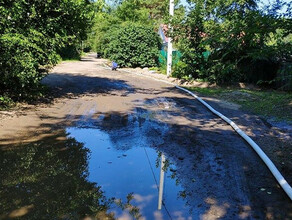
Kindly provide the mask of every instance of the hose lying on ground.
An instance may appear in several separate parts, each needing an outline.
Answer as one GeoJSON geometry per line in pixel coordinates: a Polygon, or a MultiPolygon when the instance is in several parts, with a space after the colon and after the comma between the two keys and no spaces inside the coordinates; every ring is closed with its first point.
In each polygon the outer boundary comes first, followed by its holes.
{"type": "Polygon", "coordinates": [[[292,188],[284,178],[276,167],[273,163],[269,158],[255,142],[238,127],[235,123],[225,116],[213,108],[203,100],[199,97],[190,91],[186,89],[176,85],[173,85],[177,88],[186,92],[194,97],[206,107],[213,113],[218,116],[230,125],[243,139],[249,143],[251,147],[252,147],[267,166],[278,182],[283,189],[292,201],[292,188]]]}
{"type": "Polygon", "coordinates": [[[164,80],[158,79],[148,76],[146,76],[142,74],[135,73],[125,70],[119,70],[121,71],[149,78],[158,81],[174,86],[178,89],[179,89],[189,94],[194,97],[202,104],[207,108],[213,113],[222,119],[226,122],[252,147],[263,161],[274,176],[280,185],[286,193],[291,200],[292,200],[292,189],[291,187],[276,167],[273,163],[269,158],[255,142],[247,135],[231,120],[213,108],[207,103],[195,94],[192,92],[173,83],[164,80]]]}

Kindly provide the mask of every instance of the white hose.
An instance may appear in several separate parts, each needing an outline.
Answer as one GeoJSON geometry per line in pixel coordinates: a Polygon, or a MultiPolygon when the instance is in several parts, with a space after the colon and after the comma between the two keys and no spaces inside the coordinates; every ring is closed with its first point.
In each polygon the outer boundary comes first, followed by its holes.
{"type": "Polygon", "coordinates": [[[207,103],[199,97],[192,92],[173,83],[171,83],[167,81],[158,79],[140,74],[135,73],[125,70],[120,70],[122,71],[133,74],[153,79],[154,80],[166,83],[175,86],[176,88],[181,90],[189,94],[194,97],[206,107],[213,113],[218,116],[226,122],[253,148],[266,165],[274,176],[280,185],[286,193],[291,200],[292,200],[292,189],[291,187],[276,167],[273,163],[269,158],[255,142],[238,127],[235,123],[225,116],[213,108],[207,103]]]}
{"type": "Polygon", "coordinates": [[[186,89],[176,85],[174,85],[175,87],[188,93],[194,97],[210,110],[213,113],[221,118],[229,124],[244,140],[248,142],[264,162],[267,166],[278,182],[283,189],[292,201],[292,188],[284,178],[276,167],[273,163],[269,158],[255,142],[238,127],[235,123],[225,116],[219,112],[217,111],[204,101],[196,95],[190,91],[186,89]]]}
{"type": "Polygon", "coordinates": [[[213,108],[207,103],[199,97],[192,92],[173,83],[163,80],[158,79],[148,76],[146,76],[142,74],[135,73],[125,70],[119,70],[121,71],[145,77],[171,85],[189,94],[194,97],[206,107],[213,113],[218,116],[230,125],[245,141],[249,143],[249,144],[256,152],[266,165],[274,176],[280,185],[286,193],[290,199],[291,201],[292,199],[292,189],[291,187],[276,167],[273,163],[269,158],[255,142],[238,127],[235,123],[225,116],[213,108]]]}

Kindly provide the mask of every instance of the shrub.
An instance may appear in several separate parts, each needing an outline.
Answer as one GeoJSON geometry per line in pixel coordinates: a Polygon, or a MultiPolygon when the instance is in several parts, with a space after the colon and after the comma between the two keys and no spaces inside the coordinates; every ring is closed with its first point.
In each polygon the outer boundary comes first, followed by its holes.
{"type": "Polygon", "coordinates": [[[278,74],[275,81],[276,81],[276,86],[282,90],[292,91],[292,63],[287,63],[289,62],[282,64],[281,68],[279,69],[278,74]]]}
{"type": "Polygon", "coordinates": [[[178,63],[174,66],[172,76],[179,78],[182,78],[188,76],[189,72],[190,74],[189,70],[189,66],[186,63],[182,61],[178,61],[178,63]]]}
{"type": "Polygon", "coordinates": [[[65,60],[79,60],[81,57],[81,50],[76,46],[78,45],[73,44],[72,45],[68,45],[58,51],[58,52],[64,61],[65,60]]]}
{"type": "Polygon", "coordinates": [[[0,95],[6,95],[16,100],[23,98],[28,95],[28,93],[35,90],[39,87],[39,83],[43,76],[43,70],[39,67],[40,60],[43,60],[45,55],[43,50],[24,36],[20,34],[5,34],[0,37],[0,70],[1,68],[0,77],[0,95]]]}
{"type": "Polygon", "coordinates": [[[13,105],[13,102],[9,97],[5,96],[0,96],[0,110],[7,108],[13,105]]]}
{"type": "Polygon", "coordinates": [[[157,66],[158,64],[159,51],[161,44],[158,34],[151,28],[141,26],[129,25],[118,30],[113,33],[109,37],[109,42],[108,46],[105,50],[105,56],[118,63],[122,67],[146,67],[157,66]]]}

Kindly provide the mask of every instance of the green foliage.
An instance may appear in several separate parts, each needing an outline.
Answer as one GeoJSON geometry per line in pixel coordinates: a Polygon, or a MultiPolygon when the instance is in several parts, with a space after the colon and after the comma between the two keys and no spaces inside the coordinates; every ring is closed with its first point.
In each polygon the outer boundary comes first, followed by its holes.
{"type": "Polygon", "coordinates": [[[240,105],[245,109],[262,116],[271,119],[284,121],[292,124],[292,117],[291,113],[292,109],[292,94],[290,93],[283,92],[271,90],[258,90],[231,88],[222,87],[218,88],[204,88],[194,87],[189,89],[204,95],[217,97],[217,98],[236,103],[240,105]]]}
{"type": "Polygon", "coordinates": [[[186,63],[182,61],[178,61],[178,62],[174,67],[172,75],[173,76],[181,79],[182,78],[186,76],[188,76],[188,74],[192,72],[192,71],[186,63]]]}
{"type": "Polygon", "coordinates": [[[283,63],[280,68],[278,72],[278,74],[275,80],[278,88],[282,90],[287,90],[292,91],[292,63],[283,63]]]}
{"type": "MultiPolygon", "coordinates": [[[[117,0],[115,1],[111,1],[114,6],[111,6],[104,4],[102,8],[96,15],[94,22],[93,28],[89,38],[89,41],[92,46],[92,48],[102,55],[104,55],[109,43],[112,39],[112,35],[118,30],[125,27],[134,25],[148,27],[153,29],[151,30],[157,31],[160,24],[166,22],[167,18],[169,4],[169,0],[125,0],[121,1],[117,0]]],[[[184,12],[183,8],[178,6],[179,0],[176,1],[177,5],[176,14],[180,13],[181,14],[185,13],[184,12]]]]}
{"type": "Polygon", "coordinates": [[[0,110],[5,109],[10,107],[14,104],[11,98],[10,98],[6,96],[0,96],[0,110]]]}
{"type": "Polygon", "coordinates": [[[203,41],[203,36],[205,31],[203,24],[202,4],[197,4],[194,10],[190,11],[187,18],[180,24],[180,28],[174,30],[174,39],[179,39],[179,42],[177,44],[179,50],[182,54],[181,60],[174,69],[174,76],[181,78],[184,76],[188,76],[190,75],[194,78],[199,78],[201,74],[205,64],[205,59],[202,53],[206,50],[203,41]]]}
{"type": "Polygon", "coordinates": [[[31,42],[25,37],[19,34],[7,34],[1,36],[0,41],[0,48],[1,58],[0,56],[1,78],[0,85],[2,94],[11,95],[11,98],[18,99],[27,96],[30,91],[38,89],[38,82],[41,80],[42,76],[41,72],[39,70],[39,60],[41,61],[43,58],[37,56],[39,53],[40,55],[44,52],[39,47],[31,42]]]}
{"type": "Polygon", "coordinates": [[[290,39],[292,27],[291,14],[287,13],[283,17],[278,14],[282,7],[291,8],[291,5],[284,4],[283,1],[277,1],[266,10],[260,10],[257,5],[257,1],[249,0],[215,1],[193,0],[188,2],[193,3],[186,18],[181,21],[174,21],[173,24],[176,29],[174,33],[175,39],[179,48],[184,54],[182,62],[187,65],[182,65],[173,73],[181,76],[191,74],[196,77],[202,79],[206,79],[220,83],[229,83],[235,81],[242,81],[256,83],[272,86],[280,67],[283,62],[291,62],[291,54],[292,44],[290,39]],[[210,55],[206,61],[200,56],[202,49],[210,51],[210,55]],[[193,37],[192,31],[197,32],[197,37],[193,37]]]}
{"type": "Polygon", "coordinates": [[[105,55],[119,64],[119,66],[136,67],[148,67],[157,66],[158,62],[159,50],[161,46],[161,43],[157,33],[154,32],[152,28],[142,26],[130,25],[131,26],[124,27],[111,34],[107,48],[105,50],[105,55]]]}
{"type": "MultiPolygon", "coordinates": [[[[147,23],[156,23],[158,24],[165,19],[168,15],[169,4],[169,0],[120,0],[114,2],[117,6],[114,10],[114,14],[118,16],[121,20],[125,21],[129,21],[142,24],[142,23],[146,22],[147,23]]],[[[179,1],[180,0],[175,0],[176,5],[178,5],[179,1]]]]}
{"type": "Polygon", "coordinates": [[[4,96],[9,97],[15,100],[20,100],[24,98],[29,99],[36,95],[39,95],[40,81],[44,76],[46,71],[60,60],[58,53],[61,53],[63,48],[70,46],[75,48],[79,46],[81,41],[85,39],[91,25],[92,18],[94,13],[91,1],[85,0],[52,1],[22,0],[11,1],[5,0],[0,2],[0,67],[1,71],[0,92],[0,96],[4,96]]]}
{"type": "Polygon", "coordinates": [[[81,56],[81,49],[78,44],[69,44],[64,47],[58,52],[62,58],[62,60],[80,60],[81,56]]]}
{"type": "Polygon", "coordinates": [[[142,1],[138,0],[125,0],[127,1],[123,1],[123,3],[118,6],[116,11],[115,14],[118,18],[120,20],[124,21],[128,21],[136,23],[142,23],[144,22],[149,23],[149,13],[147,9],[142,7],[142,1]]]}
{"type": "Polygon", "coordinates": [[[89,40],[91,45],[94,50],[102,54],[103,54],[110,40],[111,35],[118,29],[121,24],[121,20],[120,22],[116,17],[109,13],[100,12],[102,13],[98,13],[95,19],[95,23],[93,27],[93,32],[90,36],[89,40]]]}

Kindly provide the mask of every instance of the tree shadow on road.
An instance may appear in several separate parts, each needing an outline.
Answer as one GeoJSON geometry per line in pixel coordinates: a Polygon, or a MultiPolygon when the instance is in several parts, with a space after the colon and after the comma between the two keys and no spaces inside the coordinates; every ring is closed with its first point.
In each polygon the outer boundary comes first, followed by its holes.
{"type": "Polygon", "coordinates": [[[47,85],[50,89],[52,98],[70,97],[74,96],[87,95],[110,94],[111,92],[118,91],[128,93],[132,93],[136,90],[129,85],[123,80],[118,80],[106,78],[91,76],[82,75],[82,73],[72,74],[64,73],[60,73],[56,74],[51,72],[47,77],[43,79],[43,84],[47,85]]]}

